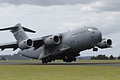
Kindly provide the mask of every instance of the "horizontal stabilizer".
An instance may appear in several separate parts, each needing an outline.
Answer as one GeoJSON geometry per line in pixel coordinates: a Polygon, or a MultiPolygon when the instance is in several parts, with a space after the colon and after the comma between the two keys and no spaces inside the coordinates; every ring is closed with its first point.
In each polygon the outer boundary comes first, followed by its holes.
{"type": "Polygon", "coordinates": [[[0,31],[10,30],[15,29],[17,29],[17,27],[8,27],[10,28],[6,28],[0,29],[0,31]]]}
{"type": "Polygon", "coordinates": [[[23,27],[22,27],[24,31],[34,33],[37,32],[30,29],[23,27]]]}
{"type": "Polygon", "coordinates": [[[22,24],[19,23],[17,24],[13,27],[11,27],[0,29],[0,31],[9,30],[13,30],[18,28],[19,26],[23,28],[24,31],[28,32],[35,33],[35,31],[24,27],[20,25],[22,24]]]}

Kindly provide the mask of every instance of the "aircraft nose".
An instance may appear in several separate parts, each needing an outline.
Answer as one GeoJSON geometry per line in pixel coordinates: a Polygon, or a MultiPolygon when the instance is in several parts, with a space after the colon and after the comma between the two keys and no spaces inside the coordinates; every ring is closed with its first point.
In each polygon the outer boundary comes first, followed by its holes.
{"type": "Polygon", "coordinates": [[[101,42],[102,38],[102,34],[99,30],[97,31],[96,32],[96,37],[99,42],[101,42]]]}

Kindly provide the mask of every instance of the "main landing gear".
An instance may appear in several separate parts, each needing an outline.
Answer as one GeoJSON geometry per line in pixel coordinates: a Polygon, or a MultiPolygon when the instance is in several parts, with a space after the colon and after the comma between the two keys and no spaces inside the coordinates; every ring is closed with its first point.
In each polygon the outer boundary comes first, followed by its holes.
{"type": "Polygon", "coordinates": [[[67,62],[68,63],[69,62],[76,61],[76,58],[72,56],[66,56],[63,58],[63,62],[67,62]]]}
{"type": "MultiPolygon", "coordinates": [[[[65,56],[64,58],[63,56],[63,61],[69,63],[73,61],[76,61],[76,58],[73,56],[65,56]]],[[[45,57],[47,58],[43,58],[42,61],[43,64],[47,64],[49,62],[55,61],[55,58],[51,57],[45,57]]]]}
{"type": "Polygon", "coordinates": [[[56,60],[52,57],[45,57],[47,58],[43,58],[42,61],[43,64],[48,64],[46,63],[54,61],[56,60]]]}

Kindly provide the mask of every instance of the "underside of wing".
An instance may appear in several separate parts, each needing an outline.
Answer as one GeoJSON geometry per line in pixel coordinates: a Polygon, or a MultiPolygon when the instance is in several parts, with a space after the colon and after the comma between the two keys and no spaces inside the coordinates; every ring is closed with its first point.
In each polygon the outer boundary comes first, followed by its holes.
{"type": "Polygon", "coordinates": [[[11,43],[0,44],[0,48],[1,50],[2,51],[7,48],[13,48],[13,51],[17,49],[18,47],[18,46],[17,42],[9,42],[11,43]]]}
{"type": "Polygon", "coordinates": [[[44,45],[44,41],[47,37],[52,36],[50,35],[48,36],[47,36],[36,38],[32,39],[34,43],[33,47],[36,49],[44,45]]]}

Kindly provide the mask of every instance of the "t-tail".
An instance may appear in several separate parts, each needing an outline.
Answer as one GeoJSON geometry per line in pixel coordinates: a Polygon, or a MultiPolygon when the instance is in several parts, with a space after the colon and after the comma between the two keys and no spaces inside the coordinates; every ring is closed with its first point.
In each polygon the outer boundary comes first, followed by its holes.
{"type": "Polygon", "coordinates": [[[14,36],[17,41],[18,45],[20,49],[25,49],[29,48],[33,46],[33,41],[32,40],[28,38],[27,33],[26,35],[25,31],[28,32],[34,33],[36,32],[32,30],[24,27],[20,25],[22,24],[19,23],[15,25],[16,26],[6,28],[0,29],[0,31],[10,30],[14,36]]]}

